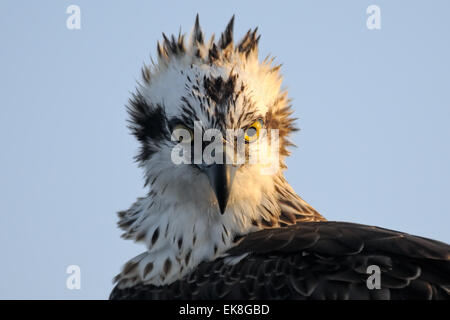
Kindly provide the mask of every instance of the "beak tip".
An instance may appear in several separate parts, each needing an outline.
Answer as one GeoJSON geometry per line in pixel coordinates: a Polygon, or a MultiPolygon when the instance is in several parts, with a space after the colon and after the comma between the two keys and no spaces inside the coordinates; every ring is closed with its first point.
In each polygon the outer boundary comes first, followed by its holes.
{"type": "Polygon", "coordinates": [[[226,210],[226,204],[219,204],[219,209],[222,216],[225,212],[226,210]]]}
{"type": "Polygon", "coordinates": [[[231,191],[231,188],[235,172],[231,166],[227,165],[213,165],[208,168],[205,172],[209,180],[209,182],[215,194],[220,212],[222,215],[226,212],[227,205],[231,191]]]}

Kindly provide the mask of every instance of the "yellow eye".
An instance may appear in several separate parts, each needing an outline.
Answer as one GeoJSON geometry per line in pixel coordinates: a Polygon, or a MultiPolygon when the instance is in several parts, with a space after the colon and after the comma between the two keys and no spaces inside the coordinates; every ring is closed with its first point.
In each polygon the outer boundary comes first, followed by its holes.
{"type": "Polygon", "coordinates": [[[260,134],[260,130],[262,129],[263,125],[263,121],[261,120],[257,120],[250,126],[249,126],[245,132],[245,140],[248,142],[252,142],[258,139],[260,134]]]}
{"type": "Polygon", "coordinates": [[[173,140],[180,142],[186,143],[190,143],[193,139],[193,133],[191,129],[190,129],[186,126],[182,124],[177,124],[179,125],[176,125],[172,132],[173,140]]]}

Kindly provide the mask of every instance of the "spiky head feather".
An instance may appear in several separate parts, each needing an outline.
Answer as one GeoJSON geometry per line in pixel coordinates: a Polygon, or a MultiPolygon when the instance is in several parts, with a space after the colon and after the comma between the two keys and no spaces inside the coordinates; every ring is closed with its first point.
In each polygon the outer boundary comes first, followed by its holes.
{"type": "MultiPolygon", "coordinates": [[[[164,127],[163,119],[169,119],[183,114],[187,117],[202,121],[212,126],[210,118],[229,118],[222,121],[222,127],[227,126],[231,129],[239,129],[243,124],[246,115],[258,114],[266,119],[266,129],[278,129],[280,136],[280,149],[281,161],[288,153],[287,149],[291,144],[286,137],[296,129],[287,93],[281,88],[282,78],[279,72],[281,66],[274,64],[274,58],[267,57],[261,63],[258,59],[258,44],[260,37],[257,32],[257,28],[248,31],[242,39],[235,45],[233,36],[234,20],[233,16],[218,40],[214,41],[214,34],[207,42],[201,29],[197,15],[194,27],[187,42],[184,34],[167,37],[164,33],[162,43],[157,43],[157,62],[142,68],[142,81],[139,85],[137,91],[130,103],[129,112],[131,116],[132,132],[143,145],[137,160],[146,161],[152,152],[155,135],[163,136],[169,133],[164,127]]],[[[284,161],[280,164],[284,168],[284,161]]]]}

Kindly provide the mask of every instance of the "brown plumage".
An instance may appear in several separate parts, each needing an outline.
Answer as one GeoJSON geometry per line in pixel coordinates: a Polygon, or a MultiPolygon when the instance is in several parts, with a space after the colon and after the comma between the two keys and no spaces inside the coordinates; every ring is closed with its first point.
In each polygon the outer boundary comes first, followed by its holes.
{"type": "MultiPolygon", "coordinates": [[[[129,261],[115,280],[117,284],[111,294],[110,299],[441,299],[450,299],[450,247],[446,244],[396,231],[346,222],[329,222],[311,206],[295,193],[284,177],[285,159],[289,154],[290,134],[296,131],[290,100],[281,88],[280,65],[272,65],[273,59],[267,59],[260,63],[257,57],[259,37],[256,29],[248,31],[241,41],[235,44],[233,35],[234,15],[217,41],[212,37],[207,44],[197,16],[189,43],[181,33],[176,37],[163,35],[163,41],[157,45],[158,65],[142,68],[143,84],[132,98],[128,107],[131,131],[142,145],[136,160],[145,171],[146,186],[151,189],[146,197],[140,198],[128,209],[119,213],[119,227],[124,231],[123,238],[143,242],[148,250],[129,261]],[[193,133],[194,121],[204,120],[202,130],[213,128],[222,132],[231,129],[247,131],[254,123],[268,130],[278,130],[279,146],[271,137],[264,141],[266,146],[276,145],[279,157],[267,156],[278,165],[276,172],[264,175],[251,164],[234,165],[239,170],[233,186],[229,164],[188,163],[183,166],[173,166],[165,156],[169,154],[174,143],[171,137],[173,128],[180,126],[193,133]],[[375,265],[381,269],[381,289],[370,289],[367,284],[368,267],[375,265]],[[220,180],[213,180],[209,174],[211,167],[221,174],[220,180]],[[223,207],[220,201],[225,193],[227,198],[223,207]]],[[[247,152],[252,147],[249,141],[245,146],[247,152]]]]}

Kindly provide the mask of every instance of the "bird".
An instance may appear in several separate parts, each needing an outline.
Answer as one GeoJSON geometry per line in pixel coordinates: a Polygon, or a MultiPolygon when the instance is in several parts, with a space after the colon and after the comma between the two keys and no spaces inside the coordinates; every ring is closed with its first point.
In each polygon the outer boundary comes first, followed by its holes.
{"type": "Polygon", "coordinates": [[[185,34],[166,36],[157,45],[157,60],[141,68],[142,77],[127,104],[129,129],[141,145],[135,159],[144,172],[147,194],[137,199],[129,209],[119,212],[118,227],[123,230],[122,237],[145,245],[145,252],[127,261],[116,278],[109,299],[199,299],[336,300],[445,299],[450,299],[450,246],[442,242],[379,227],[349,222],[329,221],[298,195],[285,179],[286,161],[293,143],[288,139],[297,130],[291,101],[282,85],[280,66],[270,55],[261,61],[258,56],[259,28],[249,30],[240,41],[234,41],[234,14],[218,40],[212,35],[208,41],[201,28],[198,13],[188,38],[185,34]],[[262,156],[255,161],[248,161],[256,152],[262,156]]]}

